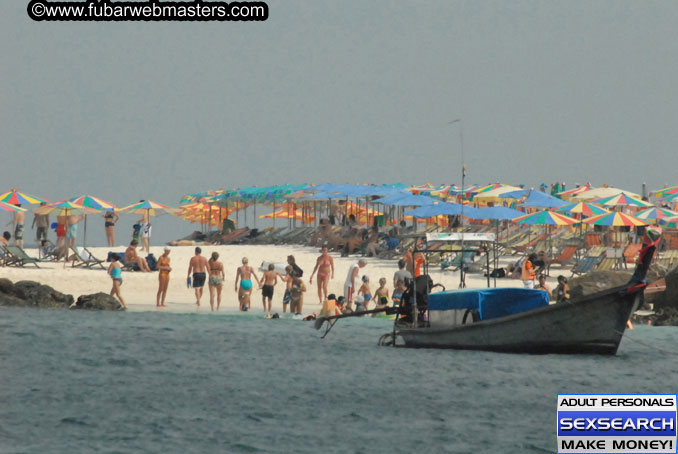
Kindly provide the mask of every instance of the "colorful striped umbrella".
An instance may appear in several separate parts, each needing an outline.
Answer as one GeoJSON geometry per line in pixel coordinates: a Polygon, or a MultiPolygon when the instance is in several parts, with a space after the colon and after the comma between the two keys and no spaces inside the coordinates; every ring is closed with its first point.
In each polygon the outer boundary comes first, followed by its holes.
{"type": "Polygon", "coordinates": [[[32,204],[47,203],[48,201],[40,199],[36,197],[23,193],[19,192],[15,189],[10,190],[10,191],[0,195],[0,202],[3,202],[11,204],[32,204]]]}
{"type": "Polygon", "coordinates": [[[661,200],[663,202],[669,203],[674,202],[678,202],[678,193],[676,193],[668,196],[661,200]]]}
{"type": "Polygon", "coordinates": [[[73,215],[94,213],[96,210],[91,209],[67,200],[61,200],[63,201],[56,202],[39,207],[34,211],[38,214],[55,214],[58,216],[68,216],[73,215]]]}
{"type": "Polygon", "coordinates": [[[0,202],[0,211],[17,212],[23,212],[28,211],[25,209],[11,204],[3,203],[5,202],[0,202]]]}
{"type": "Polygon", "coordinates": [[[513,219],[513,221],[519,224],[538,225],[555,225],[562,226],[578,224],[580,221],[575,219],[552,211],[547,210],[545,211],[541,211],[530,214],[513,219]]]}
{"type": "Polygon", "coordinates": [[[656,198],[661,198],[670,195],[678,194],[678,186],[672,186],[674,187],[669,187],[659,190],[654,193],[656,198]]]}
{"type": "Polygon", "coordinates": [[[560,192],[556,192],[558,193],[554,194],[562,199],[566,199],[591,190],[593,188],[591,184],[587,183],[586,185],[575,188],[566,191],[560,192]]]}
{"type": "Polygon", "coordinates": [[[622,192],[622,193],[613,196],[600,199],[593,201],[599,205],[608,206],[626,206],[649,207],[654,206],[650,203],[622,192]]]}
{"type": "Polygon", "coordinates": [[[646,226],[650,224],[633,216],[618,212],[612,212],[610,213],[596,216],[583,220],[584,223],[595,225],[614,226],[646,226]]]}
{"type": "Polygon", "coordinates": [[[143,214],[147,213],[151,216],[155,216],[166,213],[173,214],[178,210],[172,207],[155,202],[150,200],[148,201],[143,201],[130,205],[119,210],[120,211],[127,211],[131,213],[139,214],[143,214]]]}
{"type": "Polygon", "coordinates": [[[102,210],[113,211],[119,209],[115,205],[93,196],[85,195],[68,199],[72,202],[91,209],[96,210],[102,210]]]}
{"type": "Polygon", "coordinates": [[[597,205],[591,203],[583,202],[577,202],[579,203],[574,203],[561,207],[555,209],[555,211],[564,212],[572,214],[580,214],[585,217],[590,217],[592,216],[610,213],[611,212],[597,205]]]}
{"type": "Polygon", "coordinates": [[[673,211],[665,208],[652,207],[635,214],[635,217],[646,221],[653,220],[657,220],[665,218],[669,218],[678,216],[678,212],[673,211]]]}
{"type": "Polygon", "coordinates": [[[678,227],[678,216],[675,217],[667,218],[660,219],[659,222],[661,224],[665,227],[674,229],[678,227]]]}

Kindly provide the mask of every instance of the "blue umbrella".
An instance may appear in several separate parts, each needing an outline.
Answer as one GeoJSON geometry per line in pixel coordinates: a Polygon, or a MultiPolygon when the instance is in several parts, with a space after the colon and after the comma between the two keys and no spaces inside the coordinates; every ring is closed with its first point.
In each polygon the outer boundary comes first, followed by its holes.
{"type": "Polygon", "coordinates": [[[511,220],[518,217],[525,215],[525,213],[519,211],[514,209],[501,206],[493,206],[495,207],[483,208],[474,209],[476,210],[469,217],[473,219],[482,220],[511,220]]]}
{"type": "MultiPolygon", "coordinates": [[[[404,213],[407,216],[412,216],[416,218],[427,218],[442,215],[462,215],[462,205],[454,203],[440,203],[433,205],[426,205],[404,213]]],[[[463,211],[464,216],[471,217],[477,210],[476,208],[464,206],[463,211]]]]}
{"type": "Polygon", "coordinates": [[[432,205],[437,201],[429,197],[423,196],[418,196],[407,192],[405,193],[392,195],[376,201],[377,203],[381,203],[385,205],[404,206],[417,206],[432,205]]]}

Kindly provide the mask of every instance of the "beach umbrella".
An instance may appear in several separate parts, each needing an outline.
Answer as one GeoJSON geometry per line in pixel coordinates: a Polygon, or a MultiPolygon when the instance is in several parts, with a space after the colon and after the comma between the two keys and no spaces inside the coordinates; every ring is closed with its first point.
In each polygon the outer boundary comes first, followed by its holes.
{"type": "Polygon", "coordinates": [[[66,216],[91,213],[97,212],[95,210],[91,209],[70,201],[71,200],[63,200],[61,201],[52,203],[39,207],[34,211],[38,214],[54,214],[58,216],[66,216]]]}
{"type": "Polygon", "coordinates": [[[10,191],[0,195],[0,202],[11,204],[32,204],[47,203],[48,201],[40,199],[36,197],[23,193],[22,193],[15,189],[10,190],[10,191]]]}
{"type": "Polygon", "coordinates": [[[645,226],[649,225],[647,222],[630,215],[619,212],[609,212],[611,213],[595,216],[586,219],[582,221],[587,224],[609,226],[627,226],[631,227],[640,226],[645,226]]]}
{"type": "Polygon", "coordinates": [[[551,225],[564,226],[577,224],[581,222],[576,219],[551,211],[546,210],[533,213],[516,218],[512,221],[519,224],[534,225],[551,225]]]}
{"type": "Polygon", "coordinates": [[[519,187],[502,184],[497,184],[483,187],[476,190],[472,192],[473,198],[474,201],[485,202],[498,202],[502,201],[501,195],[508,192],[517,191],[523,191],[524,189],[519,187]],[[486,188],[492,188],[488,190],[486,188]]]}
{"type": "Polygon", "coordinates": [[[646,221],[655,220],[659,220],[665,218],[670,218],[678,216],[678,212],[673,211],[665,208],[652,207],[635,214],[635,217],[646,221]]]}
{"type": "Polygon", "coordinates": [[[573,214],[580,214],[584,217],[590,217],[592,216],[610,213],[611,212],[597,205],[591,203],[583,202],[576,202],[555,209],[555,211],[563,212],[573,214]]]}
{"type": "Polygon", "coordinates": [[[570,200],[575,201],[589,200],[593,200],[615,196],[623,193],[634,198],[641,199],[640,195],[622,189],[610,187],[600,187],[598,188],[587,190],[570,197],[570,200]]]}
{"type": "Polygon", "coordinates": [[[663,218],[659,220],[659,223],[663,225],[664,227],[674,229],[678,228],[678,216],[674,217],[668,218],[663,218]]]}
{"type": "MultiPolygon", "coordinates": [[[[72,202],[79,205],[99,211],[103,210],[112,211],[116,210],[118,208],[116,206],[110,203],[96,197],[88,195],[84,195],[68,199],[72,202]]],[[[87,216],[85,213],[84,225],[83,242],[83,246],[86,246],[87,220],[87,216]]]]}
{"type": "Polygon", "coordinates": [[[178,209],[172,207],[155,202],[150,200],[148,201],[142,201],[125,207],[120,209],[119,211],[124,212],[126,211],[132,213],[138,214],[142,214],[146,213],[151,216],[155,216],[167,213],[171,214],[175,213],[178,209]]]}
{"type": "Polygon", "coordinates": [[[678,193],[670,195],[669,196],[662,199],[661,202],[671,203],[674,202],[678,202],[678,193]]]}
{"type": "Polygon", "coordinates": [[[622,193],[616,195],[595,200],[595,203],[605,206],[625,206],[648,207],[652,207],[652,204],[644,201],[637,197],[632,196],[622,192],[622,193]]]}
{"type": "Polygon", "coordinates": [[[524,197],[526,198],[521,202],[523,206],[528,207],[551,208],[556,208],[567,204],[560,199],[539,191],[531,189],[532,190],[525,190],[511,191],[500,195],[501,198],[507,198],[520,199],[524,197]]]}
{"type": "Polygon", "coordinates": [[[667,196],[670,195],[678,194],[678,186],[672,186],[674,187],[669,187],[656,191],[654,194],[656,198],[662,198],[667,196]]]}
{"type": "Polygon", "coordinates": [[[560,192],[556,192],[556,196],[560,197],[562,199],[566,199],[591,190],[594,189],[590,183],[587,183],[583,186],[560,192]]]}
{"type": "Polygon", "coordinates": [[[0,211],[15,212],[23,212],[28,211],[24,208],[22,208],[15,205],[4,203],[5,202],[0,202],[0,211]]]}

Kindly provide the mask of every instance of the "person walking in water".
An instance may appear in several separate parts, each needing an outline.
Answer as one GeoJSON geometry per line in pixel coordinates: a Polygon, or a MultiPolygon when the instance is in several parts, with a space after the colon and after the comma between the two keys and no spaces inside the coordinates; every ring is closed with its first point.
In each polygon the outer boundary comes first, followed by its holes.
{"type": "Polygon", "coordinates": [[[267,316],[271,316],[272,304],[272,299],[274,291],[274,288],[278,281],[278,274],[275,270],[275,266],[272,262],[268,267],[268,270],[264,272],[261,282],[263,282],[262,293],[262,299],[264,310],[267,314],[267,316]],[[268,310],[267,308],[266,301],[268,298],[268,310]]]}
{"type": "Polygon", "coordinates": [[[334,278],[334,263],[333,258],[329,255],[327,246],[322,248],[322,253],[318,258],[315,266],[309,280],[309,284],[312,284],[313,277],[317,270],[317,283],[319,303],[321,306],[328,297],[328,288],[329,280],[334,278]]]}
{"type": "Polygon", "coordinates": [[[122,268],[120,263],[118,254],[111,254],[111,263],[109,266],[107,271],[112,280],[112,288],[110,292],[110,296],[116,296],[119,300],[124,308],[126,308],[125,302],[121,295],[120,290],[123,281],[121,276],[122,272],[122,268]]]}
{"type": "Polygon", "coordinates": [[[351,265],[348,271],[346,280],[344,286],[344,291],[346,307],[347,311],[353,311],[352,304],[354,300],[354,296],[357,296],[357,290],[360,286],[359,280],[359,275],[360,269],[367,265],[367,261],[365,259],[361,259],[355,264],[351,265]]]}
{"type": "Polygon", "coordinates": [[[235,281],[235,291],[238,292],[238,298],[240,305],[240,309],[244,311],[249,310],[251,302],[250,301],[253,284],[252,283],[252,277],[254,277],[257,282],[257,286],[261,286],[261,282],[251,266],[249,266],[247,257],[242,258],[242,266],[237,269],[235,281]],[[240,281],[240,287],[238,287],[239,279],[240,281]]]}
{"type": "Polygon", "coordinates": [[[220,307],[223,284],[225,276],[223,263],[218,260],[219,256],[218,252],[213,252],[209,261],[208,262],[208,267],[209,275],[208,286],[210,294],[210,302],[211,310],[214,311],[214,299],[216,294],[217,303],[216,310],[218,311],[220,307]]]}
{"type": "Polygon", "coordinates": [[[203,294],[203,288],[206,280],[208,264],[207,263],[207,259],[201,255],[201,247],[195,247],[195,255],[190,260],[188,269],[187,278],[190,278],[192,272],[192,285],[194,289],[196,298],[196,304],[199,309],[200,306],[200,300],[203,294]]]}
{"type": "Polygon", "coordinates": [[[165,246],[163,254],[159,258],[157,262],[157,266],[159,273],[159,288],[157,293],[156,302],[156,307],[166,307],[165,300],[170,278],[171,267],[170,266],[170,260],[169,256],[171,249],[169,246],[165,246]]]}

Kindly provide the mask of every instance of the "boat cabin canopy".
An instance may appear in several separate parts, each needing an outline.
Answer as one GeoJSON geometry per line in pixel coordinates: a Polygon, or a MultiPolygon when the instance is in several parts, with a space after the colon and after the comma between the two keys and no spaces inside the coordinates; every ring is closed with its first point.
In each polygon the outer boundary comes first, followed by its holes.
{"type": "Polygon", "coordinates": [[[452,290],[435,293],[428,295],[428,311],[471,310],[476,310],[481,320],[485,320],[497,318],[519,313],[549,305],[549,296],[546,291],[520,288],[489,288],[485,289],[474,289],[452,290]]]}

